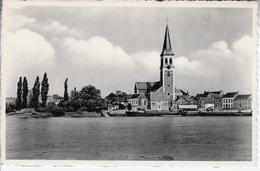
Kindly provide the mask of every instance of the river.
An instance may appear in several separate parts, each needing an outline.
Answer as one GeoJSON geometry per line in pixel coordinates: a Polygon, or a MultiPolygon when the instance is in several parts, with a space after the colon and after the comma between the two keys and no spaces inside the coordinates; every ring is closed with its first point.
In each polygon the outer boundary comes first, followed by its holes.
{"type": "Polygon", "coordinates": [[[68,159],[73,160],[191,160],[196,161],[200,160],[205,161],[238,161],[251,160],[252,150],[252,140],[251,125],[252,117],[174,117],[170,116],[166,117],[128,117],[98,118],[83,118],[55,117],[44,119],[22,119],[15,116],[8,116],[6,122],[6,153],[7,159],[47,159],[64,160],[68,159]]]}

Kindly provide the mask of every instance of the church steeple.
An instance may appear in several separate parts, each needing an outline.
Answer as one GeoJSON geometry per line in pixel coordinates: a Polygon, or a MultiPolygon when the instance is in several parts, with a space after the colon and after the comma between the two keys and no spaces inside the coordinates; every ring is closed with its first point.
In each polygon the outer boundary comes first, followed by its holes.
{"type": "Polygon", "coordinates": [[[175,71],[174,52],[173,54],[171,43],[168,25],[167,23],[166,27],[163,46],[162,52],[160,56],[161,56],[160,76],[160,80],[162,87],[162,91],[167,94],[167,98],[170,100],[175,100],[175,71]]]}
{"type": "Polygon", "coordinates": [[[167,23],[166,27],[164,39],[163,47],[162,51],[161,56],[168,55],[174,55],[174,52],[173,54],[171,44],[169,30],[168,25],[167,23]]]}

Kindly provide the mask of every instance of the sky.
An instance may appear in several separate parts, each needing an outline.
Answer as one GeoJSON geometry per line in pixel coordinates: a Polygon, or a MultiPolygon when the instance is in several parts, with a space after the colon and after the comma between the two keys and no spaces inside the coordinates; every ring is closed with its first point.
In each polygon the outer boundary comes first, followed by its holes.
{"type": "Polygon", "coordinates": [[[63,95],[65,78],[68,78],[68,86],[70,91],[75,87],[79,90],[86,85],[93,85],[100,90],[103,97],[117,90],[133,93],[134,83],[138,81],[159,81],[159,74],[160,54],[162,47],[167,17],[170,32],[172,47],[175,54],[176,82],[176,87],[188,91],[193,95],[205,91],[223,90],[224,92],[235,91],[242,93],[251,93],[253,61],[253,51],[254,43],[252,37],[252,9],[240,8],[187,8],[159,7],[155,8],[129,7],[61,7],[40,6],[8,9],[3,23],[6,33],[4,37],[4,57],[6,72],[6,96],[16,96],[16,86],[19,76],[26,76],[29,83],[29,88],[32,88],[37,74],[41,80],[45,71],[48,75],[50,87],[49,94],[56,94],[63,95]]]}

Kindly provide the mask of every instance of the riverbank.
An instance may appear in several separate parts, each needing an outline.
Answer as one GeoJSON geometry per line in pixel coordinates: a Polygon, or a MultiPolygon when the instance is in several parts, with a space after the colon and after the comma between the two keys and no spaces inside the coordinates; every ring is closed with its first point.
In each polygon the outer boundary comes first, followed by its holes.
{"type": "MultiPolygon", "coordinates": [[[[52,113],[42,112],[37,112],[33,110],[28,110],[24,111],[20,111],[12,112],[5,114],[8,116],[18,116],[16,117],[24,119],[31,118],[43,118],[56,117],[51,114],[52,113]]],[[[64,112],[64,116],[59,116],[62,117],[102,117],[102,115],[101,113],[93,112],[79,111],[81,112],[64,112]]]]}
{"type": "MultiPolygon", "coordinates": [[[[64,115],[59,117],[74,117],[72,118],[81,117],[137,117],[166,116],[181,116],[185,117],[190,116],[203,116],[207,117],[214,116],[252,116],[252,112],[229,112],[225,111],[211,112],[199,112],[195,111],[191,112],[184,112],[186,113],[180,112],[159,111],[145,111],[147,112],[141,111],[143,112],[137,111],[131,111],[131,112],[123,110],[117,111],[108,111],[104,110],[100,112],[89,112],[85,111],[71,112],[64,112],[64,115]]],[[[7,113],[7,116],[11,116],[14,115],[20,118],[43,118],[54,117],[51,113],[41,112],[37,112],[33,110],[23,110],[25,111],[20,111],[9,113],[7,113]]]]}
{"type": "Polygon", "coordinates": [[[180,112],[161,111],[148,111],[144,112],[136,111],[131,112],[127,111],[125,114],[125,115],[130,117],[133,116],[252,116],[252,112],[231,112],[227,111],[209,112],[200,112],[196,111],[180,112]]]}

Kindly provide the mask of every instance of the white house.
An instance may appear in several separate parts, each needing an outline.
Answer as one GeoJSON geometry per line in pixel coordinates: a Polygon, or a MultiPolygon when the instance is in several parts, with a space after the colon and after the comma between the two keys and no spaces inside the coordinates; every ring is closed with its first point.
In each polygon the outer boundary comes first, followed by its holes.
{"type": "Polygon", "coordinates": [[[226,93],[224,96],[223,94],[222,101],[222,109],[233,109],[234,107],[234,99],[238,96],[238,92],[230,92],[226,93]]]}

